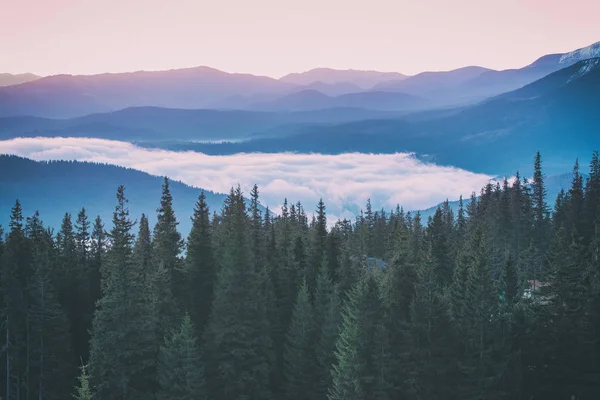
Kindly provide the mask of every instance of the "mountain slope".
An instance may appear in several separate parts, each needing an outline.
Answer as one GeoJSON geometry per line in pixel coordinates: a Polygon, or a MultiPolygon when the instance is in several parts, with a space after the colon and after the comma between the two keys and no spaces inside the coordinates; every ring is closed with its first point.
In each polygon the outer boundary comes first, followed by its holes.
{"type": "Polygon", "coordinates": [[[172,109],[153,107],[136,107],[108,113],[101,113],[65,120],[34,117],[10,117],[0,118],[0,139],[8,139],[16,137],[93,137],[129,141],[174,140],[206,141],[213,140],[239,140],[251,137],[259,137],[263,131],[275,132],[279,130],[287,130],[296,125],[312,125],[331,124],[373,118],[389,117],[391,113],[353,108],[339,108],[323,110],[291,112],[225,111],[172,109]]]}
{"type": "Polygon", "coordinates": [[[202,108],[210,104],[234,95],[247,95],[255,93],[281,93],[295,86],[272,78],[244,74],[232,74],[207,67],[192,68],[155,72],[141,71],[137,72],[80,76],[62,75],[52,76],[14,86],[0,88],[0,116],[29,115],[56,118],[68,118],[98,112],[103,112],[136,106],[154,106],[176,108],[202,108]]]}
{"type": "Polygon", "coordinates": [[[533,82],[561,69],[568,67],[578,62],[596,57],[600,57],[600,42],[591,45],[568,53],[560,54],[554,54],[543,56],[524,68],[499,71],[487,71],[461,85],[460,89],[474,97],[486,97],[514,90],[533,82]]]}
{"type": "Polygon", "coordinates": [[[390,81],[381,83],[372,88],[373,91],[387,91],[402,92],[418,96],[442,99],[451,96],[457,97],[461,95],[454,93],[461,84],[475,78],[483,73],[491,70],[486,68],[475,66],[470,66],[449,71],[431,72],[425,72],[397,81],[390,81]]]}
{"type": "Polygon", "coordinates": [[[41,77],[30,73],[18,74],[0,73],[0,87],[15,85],[36,80],[41,78],[41,77]]]}
{"type": "Polygon", "coordinates": [[[309,85],[317,82],[321,82],[329,84],[333,84],[347,82],[358,86],[364,89],[368,89],[382,82],[393,80],[400,80],[408,77],[402,73],[392,72],[368,71],[348,69],[350,70],[339,70],[327,68],[316,68],[314,69],[300,73],[291,73],[278,79],[283,82],[292,83],[298,85],[309,85]]]}
{"type": "Polygon", "coordinates": [[[429,101],[423,98],[404,93],[396,92],[373,91],[365,92],[350,93],[332,97],[315,90],[307,90],[290,94],[274,100],[255,104],[252,108],[257,110],[280,111],[297,111],[320,110],[332,108],[357,108],[373,110],[390,111],[413,110],[428,106],[429,101]]]}
{"type": "MultiPolygon", "coordinates": [[[[58,229],[64,213],[69,211],[74,217],[81,207],[85,207],[90,218],[100,215],[108,228],[111,223],[116,200],[115,196],[117,188],[121,184],[125,186],[132,219],[139,219],[141,213],[146,213],[153,224],[156,220],[156,210],[160,202],[162,178],[135,170],[111,165],[64,161],[54,162],[39,162],[15,156],[0,155],[0,225],[7,227],[10,211],[16,199],[21,202],[25,216],[31,216],[38,209],[43,220],[47,225],[58,229]]],[[[170,186],[181,233],[186,237],[191,228],[190,218],[193,213],[193,208],[201,190],[181,183],[172,181],[170,186]]],[[[225,195],[206,191],[207,202],[212,210],[221,208],[225,195]]]]}
{"type": "Polygon", "coordinates": [[[215,145],[185,144],[170,145],[172,149],[190,149],[213,154],[225,154],[256,151],[271,152],[288,151],[338,153],[354,151],[379,153],[416,152],[421,158],[445,165],[454,165],[465,169],[492,174],[513,174],[515,169],[527,169],[531,163],[531,155],[540,150],[547,161],[548,173],[558,173],[570,169],[575,158],[579,157],[583,160],[590,155],[591,151],[600,147],[600,61],[596,59],[583,61],[548,76],[516,91],[499,96],[475,105],[451,111],[443,111],[425,118],[403,118],[367,120],[330,126],[308,127],[298,135],[282,138],[255,140],[243,143],[215,145]]]}

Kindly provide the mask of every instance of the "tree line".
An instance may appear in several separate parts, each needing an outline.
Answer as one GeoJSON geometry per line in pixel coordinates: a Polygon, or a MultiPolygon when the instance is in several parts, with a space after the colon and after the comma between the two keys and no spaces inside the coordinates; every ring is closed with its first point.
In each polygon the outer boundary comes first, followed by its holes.
{"type": "Polygon", "coordinates": [[[540,154],[536,154],[532,181],[517,176],[498,184],[489,183],[454,212],[446,201],[427,221],[402,209],[373,211],[370,202],[354,221],[342,220],[329,228],[325,204],[321,199],[311,218],[300,203],[284,203],[279,215],[262,210],[256,185],[246,199],[239,186],[232,189],[219,212],[209,210],[203,193],[197,200],[187,241],[180,234],[167,178],[164,182],[155,225],[151,231],[146,214],[135,220],[129,214],[125,188],[118,187],[113,218],[108,227],[99,217],[91,220],[83,208],[75,217],[67,212],[57,233],[44,225],[38,213],[25,218],[17,199],[5,234],[0,231],[0,342],[3,348],[0,375],[1,399],[128,399],[236,400],[555,399],[597,399],[600,391],[600,160],[594,151],[585,183],[576,161],[571,186],[548,205],[540,154]]]}

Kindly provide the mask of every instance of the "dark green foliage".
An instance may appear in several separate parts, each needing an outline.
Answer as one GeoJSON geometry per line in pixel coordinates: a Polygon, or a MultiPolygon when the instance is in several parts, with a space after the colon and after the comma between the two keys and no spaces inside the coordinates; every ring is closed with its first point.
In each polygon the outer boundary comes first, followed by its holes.
{"type": "Polygon", "coordinates": [[[206,400],[204,369],[198,344],[195,335],[196,330],[187,314],[183,319],[179,330],[174,332],[167,337],[164,344],[160,349],[157,368],[157,373],[159,388],[157,396],[157,400],[170,400],[174,399],[189,400],[206,400]]]}
{"type": "Polygon", "coordinates": [[[373,211],[370,203],[355,221],[342,220],[328,230],[324,202],[320,201],[311,224],[301,204],[283,205],[281,214],[262,213],[256,185],[252,190],[248,210],[240,188],[232,189],[222,210],[211,217],[204,193],[197,200],[185,255],[173,205],[169,181],[165,180],[154,233],[148,226],[152,216],[142,214],[135,239],[123,186],[119,187],[111,231],[107,234],[99,217],[90,225],[85,208],[80,211],[74,224],[67,212],[56,236],[42,225],[38,212],[25,222],[19,201],[12,209],[7,236],[0,233],[0,338],[2,345],[0,380],[3,398],[64,399],[75,386],[77,399],[220,399],[227,400],[314,399],[318,400],[425,399],[551,400],[596,398],[600,390],[600,161],[594,152],[587,181],[575,163],[570,188],[558,194],[552,215],[548,211],[540,154],[535,157],[534,178],[531,184],[517,175],[515,181],[489,184],[459,207],[456,217],[446,201],[423,226],[420,215],[405,214],[402,209],[373,211]],[[76,381],[78,358],[86,367],[76,381]],[[89,349],[87,330],[94,312],[89,349]]]}
{"type": "Polygon", "coordinates": [[[203,193],[201,193],[196,204],[192,221],[192,229],[188,238],[184,275],[186,283],[184,287],[186,293],[184,307],[190,315],[197,330],[197,336],[201,339],[210,314],[216,279],[216,267],[213,253],[211,231],[211,227],[209,219],[210,212],[203,193]]]}
{"type": "Polygon", "coordinates": [[[153,308],[144,286],[144,282],[139,280],[134,267],[132,229],[134,222],[130,220],[123,186],[117,190],[117,204],[113,218],[113,227],[110,233],[111,246],[106,255],[106,263],[102,275],[104,293],[98,304],[93,323],[90,354],[90,372],[96,396],[101,398],[122,399],[150,399],[154,392],[153,388],[156,347],[156,340],[153,308]]]}
{"type": "Polygon", "coordinates": [[[335,355],[336,360],[332,374],[332,383],[328,396],[329,400],[366,399],[387,399],[389,388],[388,379],[391,372],[389,365],[389,348],[387,342],[387,334],[384,324],[384,311],[377,284],[373,275],[369,273],[353,290],[344,311],[342,324],[339,337],[336,344],[335,355]]]}
{"type": "Polygon", "coordinates": [[[165,177],[162,189],[162,194],[157,216],[157,222],[155,226],[152,241],[152,270],[150,278],[153,293],[152,298],[154,304],[158,324],[157,337],[163,337],[177,322],[180,317],[179,305],[182,301],[178,296],[182,294],[176,289],[183,284],[182,268],[181,267],[182,261],[179,256],[183,248],[184,243],[177,229],[178,224],[172,205],[173,201],[169,187],[169,181],[165,177]]]}
{"type": "Polygon", "coordinates": [[[313,310],[308,291],[307,285],[304,283],[299,290],[297,300],[295,305],[289,330],[288,330],[284,353],[284,358],[285,362],[284,367],[286,383],[285,388],[285,398],[291,400],[298,400],[308,398],[313,398],[313,382],[315,362],[314,361],[314,345],[315,341],[317,324],[315,323],[313,310]]]}
{"type": "Polygon", "coordinates": [[[408,354],[406,358],[407,366],[406,370],[405,393],[407,397],[419,399],[448,399],[453,398],[453,389],[451,384],[455,378],[455,355],[452,348],[453,344],[452,326],[449,316],[449,310],[448,297],[443,289],[442,282],[436,274],[436,263],[431,253],[418,265],[415,293],[410,310],[410,328],[406,335],[408,354]]]}
{"type": "Polygon", "coordinates": [[[221,265],[218,275],[212,312],[205,334],[206,367],[209,397],[226,400],[241,399],[257,399],[270,399],[269,376],[270,371],[268,351],[270,347],[269,329],[266,308],[266,299],[262,296],[260,275],[253,267],[249,237],[250,225],[240,187],[230,193],[223,211],[223,248],[221,265]]]}

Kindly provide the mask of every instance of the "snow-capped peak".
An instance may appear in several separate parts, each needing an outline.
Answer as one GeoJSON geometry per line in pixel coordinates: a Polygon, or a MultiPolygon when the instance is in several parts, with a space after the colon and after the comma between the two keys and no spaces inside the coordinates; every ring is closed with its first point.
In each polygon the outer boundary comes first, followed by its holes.
{"type": "Polygon", "coordinates": [[[563,64],[572,65],[580,61],[592,58],[600,57],[600,41],[593,44],[584,48],[579,49],[563,55],[561,57],[559,60],[559,64],[563,64]]]}

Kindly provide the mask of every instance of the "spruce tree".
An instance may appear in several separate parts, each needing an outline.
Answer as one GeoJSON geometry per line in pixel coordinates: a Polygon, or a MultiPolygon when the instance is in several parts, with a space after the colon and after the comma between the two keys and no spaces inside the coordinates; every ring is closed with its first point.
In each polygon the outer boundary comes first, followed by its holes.
{"type": "Polygon", "coordinates": [[[5,398],[17,397],[27,372],[27,361],[25,356],[27,352],[28,329],[27,325],[28,305],[26,292],[31,274],[31,249],[24,231],[21,203],[17,200],[11,211],[8,234],[4,247],[0,268],[0,287],[2,295],[2,332],[4,355],[3,376],[8,377],[4,382],[5,398]]]}
{"type": "Polygon", "coordinates": [[[270,370],[268,353],[270,342],[265,300],[261,295],[261,280],[252,263],[249,235],[250,223],[240,187],[232,190],[226,201],[223,214],[223,244],[222,263],[219,271],[211,315],[205,334],[205,344],[206,366],[209,397],[225,400],[248,399],[270,399],[269,376],[270,370]]]}
{"type": "Polygon", "coordinates": [[[177,296],[181,294],[180,288],[183,287],[183,282],[179,256],[183,248],[184,243],[177,229],[178,223],[176,219],[172,204],[173,200],[169,188],[169,181],[165,177],[162,189],[162,194],[152,241],[152,261],[153,269],[151,278],[153,291],[153,299],[158,324],[157,337],[162,337],[174,326],[180,317],[177,296]]]}
{"type": "Polygon", "coordinates": [[[459,257],[456,276],[454,294],[460,293],[460,300],[453,299],[453,315],[455,330],[460,340],[458,359],[458,368],[463,377],[457,390],[459,397],[474,398],[481,398],[495,394],[505,367],[506,359],[498,359],[497,355],[502,353],[502,349],[497,346],[498,322],[498,296],[493,279],[486,240],[480,228],[477,228],[472,234],[459,257]]]}
{"type": "Polygon", "coordinates": [[[197,337],[202,338],[210,314],[216,280],[216,266],[213,252],[211,227],[209,219],[210,212],[203,191],[199,197],[194,209],[192,220],[192,228],[188,238],[184,274],[186,283],[186,297],[185,308],[190,315],[197,332],[197,337]]]}
{"type": "Polygon", "coordinates": [[[286,399],[293,400],[299,400],[307,398],[313,398],[313,394],[314,388],[313,384],[314,368],[314,342],[316,327],[311,303],[306,283],[301,285],[295,305],[291,322],[287,335],[284,353],[284,372],[286,381],[285,390],[286,399]]]}
{"type": "Polygon", "coordinates": [[[310,262],[307,267],[306,277],[309,291],[313,296],[316,286],[316,281],[319,268],[326,253],[327,243],[327,227],[326,206],[321,198],[317,206],[317,216],[312,237],[310,262]]]}
{"type": "Polygon", "coordinates": [[[95,396],[120,400],[145,399],[153,398],[156,348],[155,326],[152,305],[149,301],[143,283],[136,276],[132,251],[133,237],[131,230],[135,223],[130,218],[123,186],[119,186],[117,193],[117,205],[113,214],[113,227],[110,233],[111,246],[105,257],[106,263],[103,269],[107,273],[102,277],[104,293],[97,305],[97,309],[94,317],[90,347],[90,373],[95,392],[95,396]]]}
{"type": "Polygon", "coordinates": [[[28,300],[26,366],[27,364],[26,389],[27,396],[52,399],[62,398],[65,388],[71,385],[76,372],[72,349],[70,341],[64,339],[69,337],[69,323],[58,301],[51,278],[55,272],[53,242],[49,232],[45,230],[37,212],[27,220],[27,230],[32,259],[32,274],[29,279],[26,295],[28,300]]]}
{"type": "Polygon", "coordinates": [[[94,224],[91,236],[90,272],[90,295],[91,301],[95,308],[96,303],[100,297],[102,292],[101,285],[101,272],[103,260],[106,250],[107,239],[105,230],[104,229],[104,224],[99,216],[94,220],[94,224]]]}
{"type": "Polygon", "coordinates": [[[198,344],[195,334],[195,329],[189,315],[185,315],[179,329],[164,339],[165,343],[160,349],[157,370],[159,388],[157,396],[157,400],[170,400],[174,399],[189,400],[206,400],[204,369],[198,344]]]}
{"type": "Polygon", "coordinates": [[[353,290],[344,311],[342,325],[335,352],[336,360],[332,374],[332,383],[328,396],[329,400],[370,399],[388,399],[389,392],[388,385],[390,370],[387,355],[389,351],[386,341],[387,333],[384,326],[383,309],[377,284],[372,274],[368,274],[353,290]]]}
{"type": "Polygon", "coordinates": [[[92,390],[90,382],[90,378],[88,374],[86,365],[81,365],[81,372],[78,378],[78,386],[76,386],[76,392],[74,396],[73,394],[74,399],[79,400],[92,400],[92,390]]]}
{"type": "Polygon", "coordinates": [[[335,355],[334,353],[336,341],[338,337],[341,323],[341,305],[339,293],[337,288],[330,286],[333,285],[323,269],[317,280],[317,289],[315,297],[315,317],[317,318],[316,343],[315,351],[316,355],[314,391],[314,399],[327,400],[327,392],[332,383],[332,367],[335,362],[335,355]]]}
{"type": "Polygon", "coordinates": [[[90,315],[89,284],[90,276],[88,271],[87,256],[87,243],[85,243],[87,232],[85,213],[79,215],[78,231],[76,232],[73,226],[70,213],[65,213],[60,230],[57,236],[57,240],[59,267],[54,278],[60,302],[66,313],[71,331],[72,348],[75,353],[76,359],[86,359],[88,355],[88,344],[89,340],[88,333],[91,314],[90,315]]]}
{"type": "Polygon", "coordinates": [[[139,223],[139,229],[133,249],[133,255],[135,266],[135,270],[137,273],[137,279],[138,279],[148,285],[148,290],[152,283],[150,278],[153,272],[152,265],[152,241],[150,232],[148,219],[146,215],[142,213],[139,223]]]}
{"type": "Polygon", "coordinates": [[[435,260],[430,249],[425,258],[418,266],[414,297],[410,307],[410,328],[406,336],[408,352],[407,365],[407,373],[405,382],[406,394],[409,398],[421,399],[453,399],[454,366],[451,361],[456,358],[452,350],[454,344],[449,317],[448,297],[436,273],[437,268],[435,260]]]}

